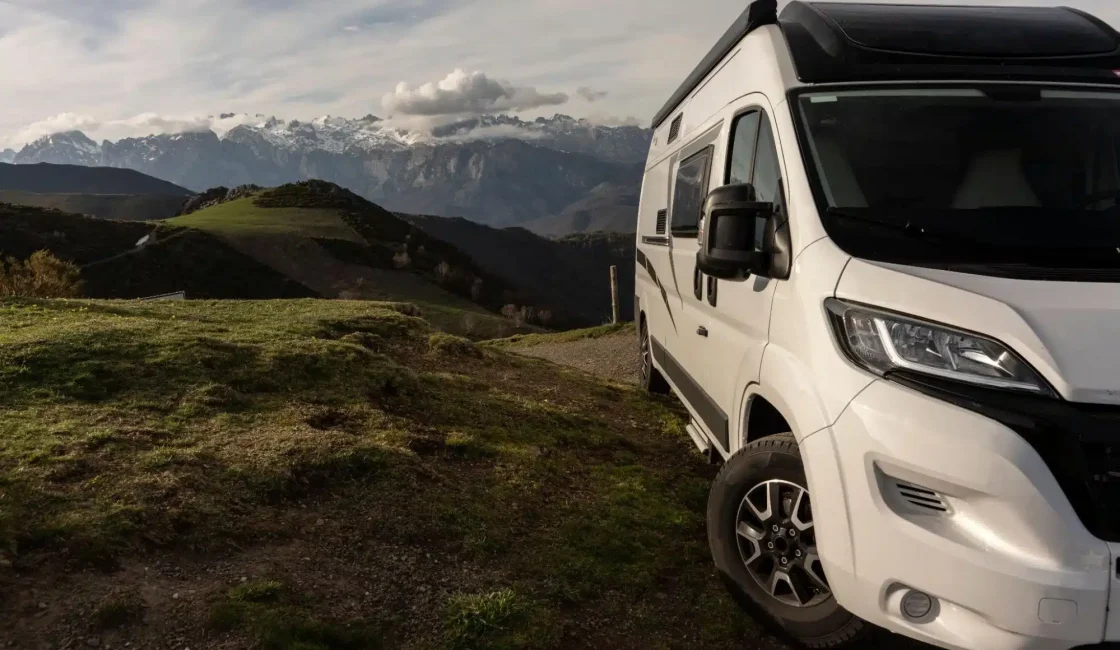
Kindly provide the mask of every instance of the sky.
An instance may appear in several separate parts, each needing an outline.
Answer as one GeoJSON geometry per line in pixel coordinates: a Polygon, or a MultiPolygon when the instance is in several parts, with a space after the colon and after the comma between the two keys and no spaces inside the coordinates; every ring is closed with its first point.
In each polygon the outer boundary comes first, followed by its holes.
{"type": "MultiPolygon", "coordinates": [[[[744,0],[379,0],[0,0],[0,93],[0,149],[63,130],[81,129],[96,140],[210,128],[221,113],[263,114],[302,121],[325,115],[391,117],[406,127],[480,113],[511,112],[526,118],[562,113],[607,124],[647,123],[676,87],[747,5],[744,0]]],[[[1115,0],[1068,0],[1061,3],[1081,7],[1120,27],[1120,3],[1115,0]]],[[[1047,5],[1049,0],[985,0],[986,4],[1047,5]]],[[[242,117],[220,122],[226,129],[242,117]]]]}

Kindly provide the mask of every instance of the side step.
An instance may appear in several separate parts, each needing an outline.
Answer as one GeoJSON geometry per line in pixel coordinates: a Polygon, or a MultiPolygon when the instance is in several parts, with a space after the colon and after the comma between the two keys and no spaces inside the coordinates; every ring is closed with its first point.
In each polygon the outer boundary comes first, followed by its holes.
{"type": "Polygon", "coordinates": [[[696,426],[694,421],[691,421],[686,425],[685,430],[701,452],[708,460],[710,464],[722,459],[712,443],[706,438],[696,426]]]}

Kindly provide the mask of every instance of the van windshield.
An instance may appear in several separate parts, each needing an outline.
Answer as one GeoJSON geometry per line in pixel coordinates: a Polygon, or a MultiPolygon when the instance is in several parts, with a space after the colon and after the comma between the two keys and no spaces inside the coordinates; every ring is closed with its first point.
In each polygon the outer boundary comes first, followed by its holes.
{"type": "Polygon", "coordinates": [[[955,88],[885,88],[796,94],[795,107],[807,169],[826,229],[839,246],[854,256],[877,260],[922,265],[1012,265],[1042,269],[1113,269],[1120,273],[1120,93],[1005,85],[955,88]]]}

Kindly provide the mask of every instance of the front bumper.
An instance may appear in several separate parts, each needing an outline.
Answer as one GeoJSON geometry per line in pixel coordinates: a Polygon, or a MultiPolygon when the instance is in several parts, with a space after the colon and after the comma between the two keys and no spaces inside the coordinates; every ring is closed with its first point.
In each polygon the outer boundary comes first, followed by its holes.
{"type": "Polygon", "coordinates": [[[801,444],[807,462],[822,561],[839,604],[870,622],[939,646],[964,650],[1064,650],[1102,642],[1106,635],[1109,597],[1115,574],[1112,547],[1090,532],[1049,465],[1023,434],[975,408],[966,408],[891,381],[878,380],[861,393],[831,428],[808,436],[801,444]],[[921,621],[909,621],[899,612],[902,595],[911,587],[936,597],[935,611],[921,621]],[[847,513],[848,540],[823,529],[823,510],[847,513]],[[817,478],[823,474],[812,469],[829,462],[838,466],[843,489],[817,478]]]}

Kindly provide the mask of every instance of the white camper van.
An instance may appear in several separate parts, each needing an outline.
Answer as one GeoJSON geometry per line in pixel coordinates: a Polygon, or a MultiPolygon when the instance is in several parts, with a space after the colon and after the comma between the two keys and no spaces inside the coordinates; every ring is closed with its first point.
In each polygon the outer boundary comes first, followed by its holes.
{"type": "Polygon", "coordinates": [[[1120,34],[1095,17],[1073,9],[792,2],[778,15],[775,0],[754,1],[656,116],[639,208],[635,297],[646,390],[672,390],[688,406],[694,443],[723,466],[709,496],[708,529],[714,561],[733,589],[757,604],[809,647],[860,647],[864,633],[879,626],[941,647],[965,650],[1120,648],[1120,34]]]}

